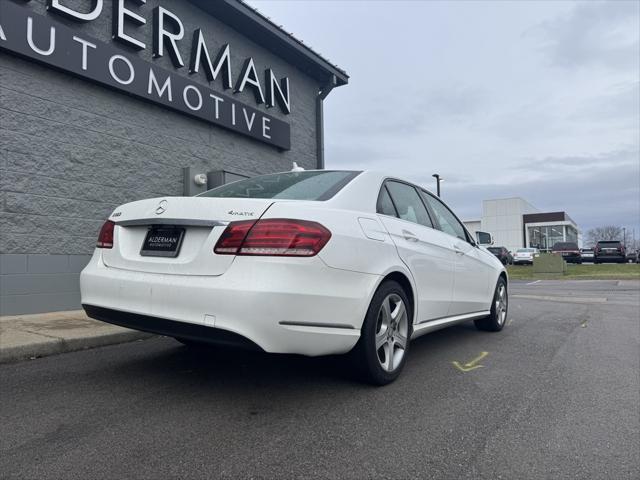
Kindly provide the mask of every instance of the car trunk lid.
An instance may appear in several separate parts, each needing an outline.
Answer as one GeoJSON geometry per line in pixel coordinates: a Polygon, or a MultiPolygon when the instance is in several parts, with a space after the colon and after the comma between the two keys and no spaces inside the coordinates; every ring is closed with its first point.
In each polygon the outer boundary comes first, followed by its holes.
{"type": "Polygon", "coordinates": [[[218,255],[214,253],[214,246],[229,222],[241,220],[258,220],[274,201],[269,199],[217,198],[203,197],[167,197],[139,201],[124,205],[116,209],[109,219],[116,223],[113,249],[103,249],[103,260],[106,266],[142,272],[182,275],[222,275],[233,262],[234,255],[218,255]],[[155,240],[164,238],[177,243],[164,252],[150,250],[147,235],[155,240]],[[175,232],[175,238],[171,238],[175,232]]]}

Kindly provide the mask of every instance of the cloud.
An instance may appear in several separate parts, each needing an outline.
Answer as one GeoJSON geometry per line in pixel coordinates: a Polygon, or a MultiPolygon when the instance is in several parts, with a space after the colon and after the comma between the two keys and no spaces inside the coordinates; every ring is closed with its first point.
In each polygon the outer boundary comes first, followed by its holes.
{"type": "MultiPolygon", "coordinates": [[[[611,120],[617,123],[624,122],[632,125],[637,130],[640,123],[640,81],[628,82],[613,85],[600,95],[582,104],[580,108],[577,108],[569,118],[572,120],[597,119],[600,121],[605,120],[611,120]]],[[[636,53],[640,54],[640,50],[636,53]]]]}
{"type": "MultiPolygon", "coordinates": [[[[580,228],[584,230],[605,224],[613,224],[635,228],[640,232],[640,151],[617,151],[588,156],[551,157],[527,160],[525,168],[536,172],[535,176],[523,171],[520,181],[487,183],[458,183],[442,184],[445,201],[454,207],[461,217],[467,219],[480,218],[482,200],[496,198],[522,197],[543,211],[555,211],[564,210],[577,222],[580,228]]],[[[424,187],[431,188],[433,183],[427,176],[422,178],[424,187]]]]}
{"type": "Polygon", "coordinates": [[[528,32],[544,38],[543,50],[548,54],[553,65],[568,68],[600,66],[616,69],[637,69],[639,60],[637,55],[639,42],[638,27],[640,11],[640,3],[633,1],[605,1],[601,2],[584,2],[577,4],[569,14],[553,20],[543,22],[528,32]]]}
{"type": "Polygon", "coordinates": [[[434,189],[433,172],[443,175],[445,199],[465,218],[479,218],[482,199],[520,195],[543,210],[565,210],[585,229],[603,222],[638,222],[640,188],[638,151],[640,147],[640,5],[637,1],[581,2],[373,2],[365,10],[356,2],[255,2],[324,52],[339,56],[341,65],[351,74],[350,84],[335,90],[325,103],[326,159],[328,168],[371,169],[388,171],[434,189]]]}

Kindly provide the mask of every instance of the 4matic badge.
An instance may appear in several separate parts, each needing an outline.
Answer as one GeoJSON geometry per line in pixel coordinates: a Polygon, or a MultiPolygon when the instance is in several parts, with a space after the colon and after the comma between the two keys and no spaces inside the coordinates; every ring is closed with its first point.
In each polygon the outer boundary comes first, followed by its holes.
{"type": "Polygon", "coordinates": [[[242,216],[248,216],[252,217],[256,214],[253,212],[246,212],[231,210],[227,212],[229,215],[242,216]]]}

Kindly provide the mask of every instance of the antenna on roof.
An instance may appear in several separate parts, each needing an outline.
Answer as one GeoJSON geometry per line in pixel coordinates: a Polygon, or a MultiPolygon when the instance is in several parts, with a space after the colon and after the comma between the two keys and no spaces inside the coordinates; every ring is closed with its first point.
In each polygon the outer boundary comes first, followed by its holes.
{"type": "Polygon", "coordinates": [[[305,169],[301,167],[298,166],[296,162],[293,162],[293,165],[291,171],[294,172],[300,172],[305,171],[305,169]]]}

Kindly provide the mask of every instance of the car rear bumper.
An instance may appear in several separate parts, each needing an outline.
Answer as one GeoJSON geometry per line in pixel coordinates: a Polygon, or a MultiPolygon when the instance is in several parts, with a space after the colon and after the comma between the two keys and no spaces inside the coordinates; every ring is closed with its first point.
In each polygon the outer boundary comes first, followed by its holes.
{"type": "Polygon", "coordinates": [[[346,353],[356,344],[371,297],[380,280],[379,276],[331,268],[318,258],[237,257],[227,272],[219,276],[201,276],[148,273],[105,267],[98,250],[80,276],[82,304],[90,317],[127,327],[166,335],[219,343],[231,343],[219,330],[234,333],[267,352],[301,354],[311,356],[346,353]]]}
{"type": "Polygon", "coordinates": [[[515,258],[513,260],[513,264],[531,264],[533,263],[533,259],[515,258]]]}
{"type": "Polygon", "coordinates": [[[599,255],[594,258],[595,261],[600,262],[621,262],[626,261],[626,257],[625,256],[617,255],[599,255]]]}

